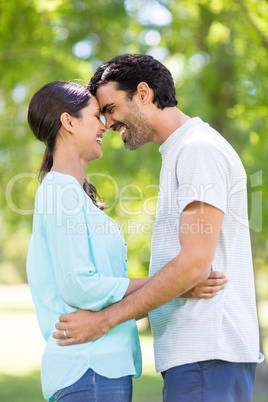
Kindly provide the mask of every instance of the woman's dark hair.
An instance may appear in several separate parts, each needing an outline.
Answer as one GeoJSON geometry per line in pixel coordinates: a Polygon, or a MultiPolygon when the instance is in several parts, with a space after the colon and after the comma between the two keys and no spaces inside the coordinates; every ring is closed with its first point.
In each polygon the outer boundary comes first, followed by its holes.
{"type": "MultiPolygon", "coordinates": [[[[83,86],[77,83],[61,81],[55,81],[45,85],[34,94],[30,102],[28,112],[28,122],[31,129],[37,139],[45,143],[46,147],[38,178],[41,183],[46,174],[51,170],[53,163],[53,155],[55,148],[56,138],[61,126],[61,115],[66,112],[72,116],[77,118],[81,117],[81,110],[89,104],[91,93],[83,86]]],[[[101,202],[97,202],[97,198],[100,198],[94,185],[89,182],[85,179],[83,185],[85,191],[92,200],[95,205],[100,209],[104,209],[105,205],[101,202]]]]}
{"type": "Polygon", "coordinates": [[[140,82],[146,82],[154,92],[154,96],[153,103],[156,103],[158,108],[163,109],[166,107],[172,107],[177,105],[177,101],[175,97],[175,90],[173,78],[169,70],[161,63],[149,55],[136,54],[132,55],[128,54],[123,54],[125,55],[118,56],[100,66],[91,79],[87,86],[91,93],[95,96],[98,87],[111,81],[116,81],[118,90],[125,90],[130,100],[132,100],[133,96],[137,91],[137,87],[140,82]]]}

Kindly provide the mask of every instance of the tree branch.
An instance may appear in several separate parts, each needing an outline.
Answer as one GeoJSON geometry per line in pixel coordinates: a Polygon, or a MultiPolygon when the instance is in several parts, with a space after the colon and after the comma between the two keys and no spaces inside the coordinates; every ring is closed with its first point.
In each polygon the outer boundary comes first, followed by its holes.
{"type": "Polygon", "coordinates": [[[268,50],[268,39],[260,30],[250,15],[250,14],[244,2],[244,0],[237,0],[240,5],[242,10],[246,16],[251,25],[259,37],[261,41],[263,46],[268,50]]]}

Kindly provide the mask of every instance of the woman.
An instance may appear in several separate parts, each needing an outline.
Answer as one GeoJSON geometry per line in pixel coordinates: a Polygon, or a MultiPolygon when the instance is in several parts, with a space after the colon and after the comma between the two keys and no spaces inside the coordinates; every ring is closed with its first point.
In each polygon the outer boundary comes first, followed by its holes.
{"type": "MultiPolygon", "coordinates": [[[[124,402],[131,401],[132,393],[132,377],[138,377],[141,372],[141,355],[138,334],[135,320],[128,321],[114,328],[104,336],[96,341],[62,348],[51,335],[60,315],[73,311],[77,308],[93,310],[99,310],[122,299],[149,280],[148,278],[130,280],[127,276],[127,255],[126,244],[120,227],[101,210],[106,206],[97,201],[98,195],[94,186],[84,179],[88,162],[102,157],[101,142],[106,129],[100,119],[100,113],[97,101],[84,87],[76,83],[57,81],[44,86],[34,95],[29,105],[28,120],[30,127],[37,139],[47,144],[39,176],[41,184],[36,194],[32,236],[27,257],[27,274],[41,331],[47,343],[43,356],[41,373],[43,393],[46,399],[51,401],[72,402],[92,401],[103,402],[124,402]]],[[[199,294],[196,288],[191,295],[202,295],[202,287],[199,294]]]]}

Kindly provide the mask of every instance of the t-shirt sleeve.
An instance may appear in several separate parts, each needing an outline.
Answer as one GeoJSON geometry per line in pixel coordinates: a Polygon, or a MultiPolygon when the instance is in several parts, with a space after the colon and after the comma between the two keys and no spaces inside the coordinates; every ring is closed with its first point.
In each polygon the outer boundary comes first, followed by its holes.
{"type": "MultiPolygon", "coordinates": [[[[52,197],[53,200],[47,209],[47,212],[44,217],[44,229],[46,234],[57,283],[61,294],[66,303],[72,306],[79,308],[93,310],[99,310],[122,299],[129,285],[129,279],[125,277],[121,277],[105,276],[98,272],[98,267],[94,266],[94,262],[90,258],[89,246],[94,232],[89,239],[87,234],[83,203],[83,194],[75,189],[75,186],[70,186],[70,188],[66,187],[60,198],[52,197]],[[79,230],[75,231],[71,230],[75,224],[79,230]]],[[[98,251],[102,254],[102,249],[98,251]]]]}
{"type": "Polygon", "coordinates": [[[211,205],[221,210],[225,213],[227,206],[228,187],[230,183],[232,171],[232,163],[228,154],[215,145],[200,141],[186,145],[179,153],[177,161],[176,172],[178,183],[178,200],[180,213],[184,210],[187,205],[195,201],[203,202],[211,205]]]}

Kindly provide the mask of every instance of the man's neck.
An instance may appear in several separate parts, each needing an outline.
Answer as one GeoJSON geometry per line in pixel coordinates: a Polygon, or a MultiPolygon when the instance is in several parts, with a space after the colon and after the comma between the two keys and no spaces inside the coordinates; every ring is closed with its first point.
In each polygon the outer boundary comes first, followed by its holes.
{"type": "Polygon", "coordinates": [[[184,124],[190,117],[186,115],[180,110],[176,107],[168,107],[162,110],[157,109],[154,118],[154,127],[156,127],[156,135],[153,142],[158,145],[162,145],[173,132],[184,124]]]}

